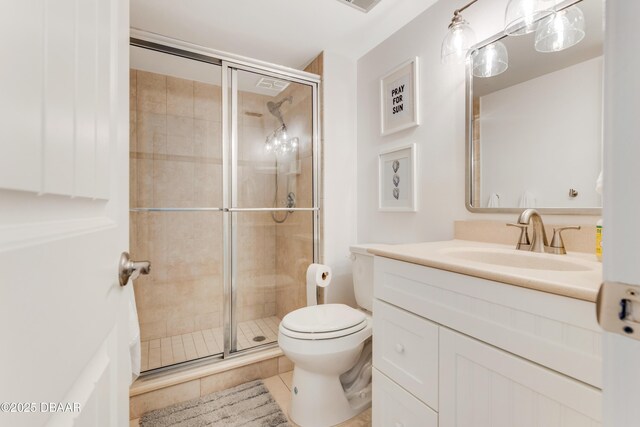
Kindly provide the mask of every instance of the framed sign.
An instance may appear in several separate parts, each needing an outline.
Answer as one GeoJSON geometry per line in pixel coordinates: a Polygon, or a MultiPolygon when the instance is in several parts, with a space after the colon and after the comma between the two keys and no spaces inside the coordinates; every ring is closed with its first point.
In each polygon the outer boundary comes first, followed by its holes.
{"type": "Polygon", "coordinates": [[[399,66],[380,79],[381,131],[382,136],[388,135],[398,131],[419,125],[418,66],[418,56],[399,66]]]}
{"type": "Polygon", "coordinates": [[[379,155],[379,211],[408,212],[417,212],[415,158],[416,144],[406,144],[404,145],[381,151],[379,155]]]}

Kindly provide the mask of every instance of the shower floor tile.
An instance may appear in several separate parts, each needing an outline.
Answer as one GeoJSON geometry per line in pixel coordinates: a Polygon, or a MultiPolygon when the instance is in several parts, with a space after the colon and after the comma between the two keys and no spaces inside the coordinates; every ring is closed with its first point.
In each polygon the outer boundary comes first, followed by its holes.
{"type": "MultiPolygon", "coordinates": [[[[223,349],[223,327],[201,330],[190,333],[141,342],[141,370],[145,371],[171,365],[182,362],[222,353],[223,349]]],[[[279,318],[274,316],[265,318],[242,322],[238,323],[237,334],[237,349],[242,350],[277,341],[279,318]]]]}

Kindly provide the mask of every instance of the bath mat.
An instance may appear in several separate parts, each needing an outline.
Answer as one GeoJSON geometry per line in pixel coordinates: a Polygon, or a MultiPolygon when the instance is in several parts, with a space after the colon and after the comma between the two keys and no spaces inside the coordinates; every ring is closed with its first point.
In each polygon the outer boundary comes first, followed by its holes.
{"type": "Polygon", "coordinates": [[[149,412],[142,416],[140,423],[140,427],[193,427],[197,426],[244,427],[291,427],[286,417],[261,380],[256,380],[228,389],[213,393],[202,397],[149,412]]]}

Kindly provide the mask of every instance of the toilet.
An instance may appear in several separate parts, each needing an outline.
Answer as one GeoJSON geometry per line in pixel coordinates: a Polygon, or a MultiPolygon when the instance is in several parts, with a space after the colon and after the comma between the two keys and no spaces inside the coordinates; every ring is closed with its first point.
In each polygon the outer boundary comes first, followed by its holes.
{"type": "Polygon", "coordinates": [[[294,311],[285,316],[279,326],[278,342],[283,352],[294,364],[290,418],[301,427],[327,427],[336,425],[357,415],[371,406],[371,353],[373,286],[373,256],[366,251],[374,245],[358,245],[350,247],[352,262],[354,290],[358,309],[342,304],[311,305],[294,311]]]}

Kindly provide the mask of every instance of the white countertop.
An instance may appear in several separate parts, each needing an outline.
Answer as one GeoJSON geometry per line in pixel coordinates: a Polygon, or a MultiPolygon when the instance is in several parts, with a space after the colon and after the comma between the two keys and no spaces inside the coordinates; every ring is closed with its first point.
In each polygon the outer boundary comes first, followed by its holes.
{"type": "Polygon", "coordinates": [[[587,301],[595,302],[598,290],[602,280],[602,266],[593,255],[575,252],[564,255],[533,253],[515,250],[514,246],[462,240],[445,241],[392,245],[379,245],[367,251],[375,255],[490,280],[587,301]],[[501,260],[504,266],[492,262],[492,257],[501,260]],[[513,265],[503,261],[511,259],[516,260],[513,265]],[[554,267],[545,270],[546,263],[554,267]],[[568,270],[563,270],[565,263],[568,270]]]}

